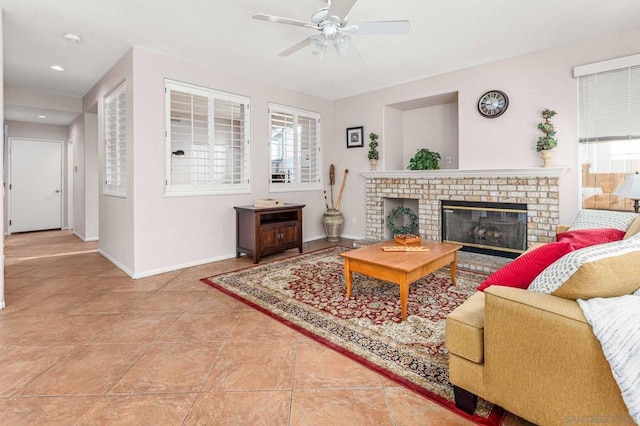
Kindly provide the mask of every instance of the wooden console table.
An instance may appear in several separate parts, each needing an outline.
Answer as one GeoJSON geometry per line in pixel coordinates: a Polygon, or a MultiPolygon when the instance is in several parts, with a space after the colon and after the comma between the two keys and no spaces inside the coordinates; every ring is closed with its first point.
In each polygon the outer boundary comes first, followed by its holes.
{"type": "Polygon", "coordinates": [[[243,253],[253,257],[253,262],[257,264],[262,256],[282,252],[289,249],[298,248],[301,254],[303,250],[302,241],[302,209],[305,205],[285,203],[282,207],[275,207],[236,206],[236,246],[237,258],[243,253]]]}

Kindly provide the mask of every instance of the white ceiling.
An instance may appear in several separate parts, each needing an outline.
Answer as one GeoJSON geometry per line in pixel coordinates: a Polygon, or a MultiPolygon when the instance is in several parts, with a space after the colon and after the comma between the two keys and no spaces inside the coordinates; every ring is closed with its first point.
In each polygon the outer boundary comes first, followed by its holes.
{"type": "MultiPolygon", "coordinates": [[[[349,22],[408,19],[412,24],[408,35],[384,36],[354,35],[353,42],[363,57],[351,63],[337,58],[333,51],[328,51],[324,61],[312,56],[308,48],[287,57],[279,57],[278,53],[317,32],[313,30],[251,19],[252,14],[263,13],[307,21],[314,12],[327,4],[321,0],[0,0],[4,13],[4,68],[5,86],[77,96],[83,96],[133,45],[200,63],[332,100],[529,52],[633,26],[640,25],[640,0],[359,0],[350,12],[349,22]],[[75,32],[84,38],[84,43],[74,44],[61,38],[64,32],[75,32]],[[64,72],[51,71],[48,66],[58,64],[66,68],[64,72]]],[[[19,112],[10,101],[5,101],[6,116],[25,121],[37,121],[24,104],[19,112]]]]}

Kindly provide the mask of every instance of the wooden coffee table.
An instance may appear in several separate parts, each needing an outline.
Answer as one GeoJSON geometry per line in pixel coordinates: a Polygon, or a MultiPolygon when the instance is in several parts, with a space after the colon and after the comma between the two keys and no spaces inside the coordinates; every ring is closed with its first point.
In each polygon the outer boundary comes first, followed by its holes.
{"type": "Polygon", "coordinates": [[[400,288],[400,300],[402,312],[402,320],[406,320],[409,289],[411,283],[447,265],[450,266],[452,285],[455,285],[457,251],[463,247],[460,245],[423,240],[420,245],[428,247],[429,251],[396,252],[384,251],[383,246],[402,246],[393,240],[389,240],[340,254],[344,259],[344,273],[347,289],[346,298],[350,298],[352,290],[352,273],[356,272],[376,278],[398,284],[400,288]]]}

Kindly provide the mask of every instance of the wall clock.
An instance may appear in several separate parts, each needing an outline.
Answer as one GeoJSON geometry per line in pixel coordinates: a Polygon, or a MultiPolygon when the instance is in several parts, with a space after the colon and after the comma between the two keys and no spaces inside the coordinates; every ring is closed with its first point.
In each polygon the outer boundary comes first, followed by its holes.
{"type": "Polygon", "coordinates": [[[500,116],[507,110],[509,103],[508,96],[504,92],[497,90],[491,90],[481,96],[478,102],[478,111],[483,117],[490,118],[495,118],[500,116]]]}

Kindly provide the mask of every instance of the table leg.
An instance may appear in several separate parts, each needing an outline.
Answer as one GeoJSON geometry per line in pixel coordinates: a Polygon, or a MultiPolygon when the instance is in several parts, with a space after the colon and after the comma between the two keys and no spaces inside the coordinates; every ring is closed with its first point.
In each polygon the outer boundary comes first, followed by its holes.
{"type": "Polygon", "coordinates": [[[409,283],[405,281],[405,282],[399,284],[400,288],[400,297],[402,316],[402,321],[406,320],[407,316],[408,302],[409,287],[409,283]]]}
{"type": "Polygon", "coordinates": [[[350,266],[349,259],[345,259],[344,262],[344,276],[346,284],[347,291],[346,294],[346,298],[349,299],[351,295],[352,289],[352,274],[350,270],[350,266]]]}
{"type": "Polygon", "coordinates": [[[454,252],[453,259],[453,260],[450,265],[450,269],[451,279],[452,285],[456,286],[456,278],[457,258],[457,252],[454,252]]]}

